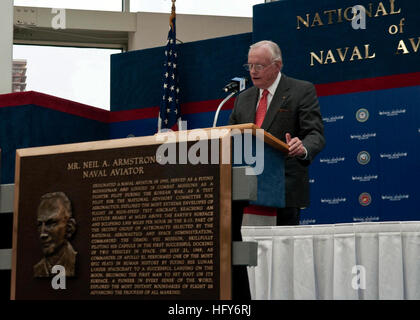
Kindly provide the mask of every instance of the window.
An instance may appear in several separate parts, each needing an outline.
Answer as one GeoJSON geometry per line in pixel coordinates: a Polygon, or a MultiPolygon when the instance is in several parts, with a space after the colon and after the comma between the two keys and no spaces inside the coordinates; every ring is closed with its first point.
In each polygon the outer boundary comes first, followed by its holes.
{"type": "MultiPolygon", "coordinates": [[[[78,48],[72,47],[26,45],[14,45],[13,59],[21,59],[26,60],[26,91],[33,90],[109,110],[110,98],[110,54],[121,53],[121,49],[78,48]]],[[[264,0],[215,0],[209,1],[187,0],[178,0],[176,4],[176,12],[180,14],[193,14],[227,16],[252,17],[252,8],[254,4],[264,3],[264,0]]],[[[25,6],[59,8],[116,11],[122,11],[123,0],[14,0],[14,6],[25,6]]],[[[171,0],[130,0],[130,11],[170,13],[172,4],[171,0]]]]}
{"type": "Polygon", "coordinates": [[[26,45],[13,45],[13,59],[22,59],[26,60],[26,91],[35,91],[90,105],[103,109],[110,110],[110,55],[116,53],[121,53],[120,49],[77,48],[73,47],[61,47],[26,45]]]}
{"type": "MultiPolygon", "coordinates": [[[[176,7],[176,12],[180,14],[193,14],[208,15],[227,16],[248,17],[252,17],[252,6],[257,4],[264,3],[264,0],[214,0],[210,1],[188,0],[180,0],[175,3],[176,7]]],[[[130,12],[136,12],[140,11],[145,12],[149,12],[170,13],[172,4],[171,0],[131,0],[130,5],[130,12]]]]}

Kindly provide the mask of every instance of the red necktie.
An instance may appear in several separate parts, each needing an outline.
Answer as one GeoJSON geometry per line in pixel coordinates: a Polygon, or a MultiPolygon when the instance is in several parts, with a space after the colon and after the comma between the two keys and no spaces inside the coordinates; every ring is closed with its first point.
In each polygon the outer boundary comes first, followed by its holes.
{"type": "MultiPolygon", "coordinates": [[[[243,213],[245,214],[249,214],[267,216],[276,216],[277,212],[276,208],[269,207],[256,205],[250,205],[246,207],[245,206],[243,213]]],[[[255,124],[260,127],[261,127],[267,111],[267,104],[268,106],[267,96],[269,92],[266,88],[262,94],[262,96],[259,102],[255,118],[255,124]]]]}
{"type": "Polygon", "coordinates": [[[267,96],[269,92],[267,89],[264,89],[261,99],[260,99],[256,113],[255,120],[255,124],[260,127],[261,127],[267,111],[267,96]]]}

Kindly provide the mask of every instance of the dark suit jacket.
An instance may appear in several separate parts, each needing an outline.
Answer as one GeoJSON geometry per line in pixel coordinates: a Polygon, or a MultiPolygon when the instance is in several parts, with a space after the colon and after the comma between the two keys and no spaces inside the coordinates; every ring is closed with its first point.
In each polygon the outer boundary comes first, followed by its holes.
{"type": "MultiPolygon", "coordinates": [[[[299,137],[302,141],[308,152],[307,159],[301,160],[294,157],[285,157],[286,207],[305,207],[309,206],[309,189],[308,166],[319,152],[323,149],[325,142],[323,124],[315,88],[313,84],[309,82],[291,78],[282,73],[281,79],[271,102],[264,120],[261,127],[265,130],[284,142],[286,133],[290,133],[292,137],[299,137]]],[[[233,110],[229,120],[229,124],[254,123],[256,110],[256,106],[259,96],[259,89],[254,86],[241,93],[236,99],[233,110]]]]}

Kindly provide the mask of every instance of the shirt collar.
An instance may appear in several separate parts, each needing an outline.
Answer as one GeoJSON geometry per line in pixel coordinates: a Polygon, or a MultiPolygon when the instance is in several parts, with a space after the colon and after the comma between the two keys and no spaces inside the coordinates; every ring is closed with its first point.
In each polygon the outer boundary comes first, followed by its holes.
{"type": "MultiPolygon", "coordinates": [[[[270,95],[273,96],[277,88],[281,78],[281,72],[280,70],[275,80],[269,88],[266,89],[268,90],[270,95]]],[[[264,90],[265,89],[260,89],[259,92],[259,96],[261,97],[264,90]]]]}

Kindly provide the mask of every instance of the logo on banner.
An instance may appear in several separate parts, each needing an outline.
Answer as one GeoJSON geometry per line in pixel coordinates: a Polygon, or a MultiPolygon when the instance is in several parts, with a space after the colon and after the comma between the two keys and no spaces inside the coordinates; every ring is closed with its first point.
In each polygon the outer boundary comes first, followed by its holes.
{"type": "Polygon", "coordinates": [[[365,192],[359,195],[359,201],[360,205],[365,206],[367,206],[371,204],[372,199],[370,194],[366,192],[365,192]]]}
{"type": "Polygon", "coordinates": [[[362,176],[352,176],[352,180],[354,181],[365,182],[369,182],[373,180],[377,180],[378,179],[378,175],[366,175],[362,176]]]}
{"type": "Polygon", "coordinates": [[[361,122],[365,122],[367,121],[369,117],[369,113],[367,109],[363,108],[360,108],[356,113],[356,117],[357,121],[361,122]]]}
{"type": "Polygon", "coordinates": [[[329,205],[335,205],[339,204],[343,202],[345,202],[348,200],[345,198],[321,198],[321,203],[327,203],[329,205]]]}
{"type": "Polygon", "coordinates": [[[365,217],[353,217],[353,222],[370,222],[379,221],[379,216],[369,216],[365,217]]]}
{"type": "Polygon", "coordinates": [[[361,151],[357,156],[357,160],[359,164],[364,165],[368,164],[370,161],[370,154],[366,151],[361,151]]]}
{"type": "Polygon", "coordinates": [[[389,160],[394,160],[399,159],[403,157],[407,157],[408,153],[406,152],[398,152],[394,153],[381,153],[380,156],[381,158],[385,158],[389,160]]]}
{"type": "Polygon", "coordinates": [[[344,115],[337,115],[339,116],[324,117],[323,120],[324,122],[329,123],[337,122],[337,120],[342,120],[344,119],[344,115]]]}
{"type": "Polygon", "coordinates": [[[316,224],[316,219],[304,219],[300,221],[300,225],[305,225],[316,224]]]}
{"type": "Polygon", "coordinates": [[[360,141],[363,140],[369,140],[367,139],[376,137],[376,133],[367,133],[363,134],[358,134],[352,135],[351,133],[350,138],[352,139],[356,139],[360,141]]]}
{"type": "Polygon", "coordinates": [[[401,114],[405,114],[406,113],[406,109],[394,109],[396,110],[386,111],[379,111],[379,115],[381,116],[385,116],[390,117],[397,116],[401,114]]]}
{"type": "Polygon", "coordinates": [[[340,162],[344,162],[345,161],[345,157],[334,157],[332,158],[322,158],[318,161],[320,161],[320,163],[332,164],[336,164],[340,162]]]}
{"type": "Polygon", "coordinates": [[[409,194],[398,194],[396,195],[383,195],[381,196],[382,200],[396,201],[400,201],[404,199],[409,199],[409,194]]]}

